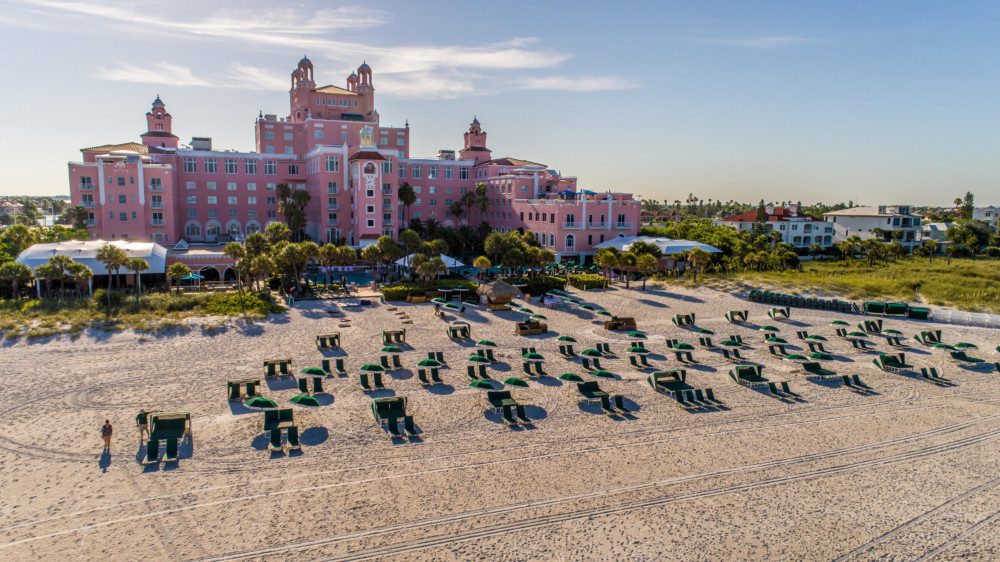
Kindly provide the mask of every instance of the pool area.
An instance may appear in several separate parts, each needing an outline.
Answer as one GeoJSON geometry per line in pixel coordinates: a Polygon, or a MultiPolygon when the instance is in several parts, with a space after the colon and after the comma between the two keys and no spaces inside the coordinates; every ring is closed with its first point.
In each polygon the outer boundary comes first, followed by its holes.
{"type": "MultiPolygon", "coordinates": [[[[354,271],[342,273],[338,272],[330,272],[329,277],[330,284],[339,283],[343,274],[343,279],[348,283],[353,283],[359,286],[369,285],[373,279],[371,273],[367,270],[354,271]]],[[[327,277],[325,272],[311,272],[306,275],[306,279],[312,283],[322,285],[326,283],[327,277]]]]}

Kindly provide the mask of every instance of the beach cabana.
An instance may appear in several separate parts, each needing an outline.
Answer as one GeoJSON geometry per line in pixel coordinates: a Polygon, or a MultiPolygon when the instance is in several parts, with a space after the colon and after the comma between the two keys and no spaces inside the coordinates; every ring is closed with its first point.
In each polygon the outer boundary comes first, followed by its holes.
{"type": "Polygon", "coordinates": [[[486,299],[487,306],[490,310],[499,311],[503,311],[510,310],[509,302],[514,298],[522,295],[522,291],[518,288],[501,280],[497,280],[479,286],[477,290],[478,294],[486,299]]]}

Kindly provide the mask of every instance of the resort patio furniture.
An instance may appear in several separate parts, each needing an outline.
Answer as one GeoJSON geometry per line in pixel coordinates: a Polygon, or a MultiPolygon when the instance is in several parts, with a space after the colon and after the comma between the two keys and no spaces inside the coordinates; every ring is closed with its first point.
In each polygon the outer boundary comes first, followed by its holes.
{"type": "Polygon", "coordinates": [[[925,346],[930,346],[935,344],[942,343],[941,330],[920,331],[914,338],[916,341],[925,346]]]}
{"type": "Polygon", "coordinates": [[[179,455],[178,454],[178,445],[179,441],[177,437],[166,438],[166,450],[163,458],[163,462],[168,463],[174,463],[178,462],[179,455]]]}
{"type": "Polygon", "coordinates": [[[843,338],[846,338],[848,333],[847,328],[841,327],[839,327],[835,329],[835,331],[836,335],[843,338]]]}
{"type": "Polygon", "coordinates": [[[843,374],[842,379],[844,386],[854,391],[867,394],[873,392],[874,389],[861,381],[860,377],[857,375],[848,376],[843,374]]]}
{"type": "Polygon", "coordinates": [[[595,358],[581,357],[581,361],[583,366],[586,370],[603,369],[603,367],[601,366],[599,358],[595,358]]]}
{"type": "Polygon", "coordinates": [[[316,376],[311,376],[307,377],[300,377],[298,380],[298,385],[299,391],[303,394],[319,394],[324,393],[323,378],[316,376]],[[312,382],[312,391],[309,390],[309,385],[310,379],[312,382]]]}
{"type": "Polygon", "coordinates": [[[748,310],[731,310],[725,314],[725,319],[731,323],[737,324],[738,323],[743,323],[747,322],[748,316],[748,310]]]}
{"type": "Polygon", "coordinates": [[[559,353],[565,357],[577,357],[573,345],[569,343],[559,344],[559,353]]]}
{"type": "Polygon", "coordinates": [[[953,384],[950,380],[940,376],[936,367],[922,367],[920,370],[921,377],[935,384],[943,386],[953,386],[953,384]]]}
{"type": "Polygon", "coordinates": [[[808,347],[811,352],[827,353],[824,346],[822,342],[812,341],[807,342],[808,347]]]}
{"type": "Polygon", "coordinates": [[[603,325],[604,329],[610,331],[633,331],[637,329],[635,320],[631,317],[612,317],[612,319],[604,322],[603,325]]]}
{"type": "Polygon", "coordinates": [[[524,356],[530,354],[532,354],[537,353],[537,349],[534,347],[521,347],[521,355],[524,356]]]}
{"type": "Polygon", "coordinates": [[[726,359],[731,361],[740,362],[744,359],[740,352],[738,348],[728,349],[723,348],[722,351],[723,355],[726,359]]]}
{"type": "Polygon", "coordinates": [[[339,332],[335,332],[325,335],[320,335],[316,336],[316,341],[318,349],[322,350],[339,348],[340,346],[341,336],[339,332]]]}
{"type": "Polygon", "coordinates": [[[777,356],[782,357],[787,354],[785,346],[782,344],[768,344],[769,353],[777,356]]]}
{"type": "Polygon", "coordinates": [[[761,375],[763,367],[759,365],[741,364],[734,367],[729,373],[730,377],[739,384],[750,388],[754,388],[767,385],[768,380],[761,375]]]}
{"type": "Polygon", "coordinates": [[[359,381],[361,386],[366,390],[384,389],[384,386],[381,372],[371,372],[371,378],[369,378],[369,373],[363,372],[359,374],[359,381]]]}
{"type": "Polygon", "coordinates": [[[330,376],[336,374],[343,377],[346,373],[344,362],[344,358],[335,358],[335,370],[330,369],[330,359],[324,359],[321,360],[321,368],[330,376]]]}
{"type": "Polygon", "coordinates": [[[688,350],[684,350],[674,349],[673,352],[677,361],[685,363],[695,363],[692,352],[688,350]]]}
{"type": "Polygon", "coordinates": [[[276,428],[269,431],[269,444],[268,449],[273,452],[279,451],[283,450],[282,441],[281,442],[282,429],[276,428]]]}
{"type": "Polygon", "coordinates": [[[857,349],[865,350],[869,349],[866,341],[861,339],[851,339],[850,341],[853,347],[857,349]]]}
{"type": "Polygon", "coordinates": [[[433,359],[443,364],[445,363],[444,356],[443,352],[439,351],[430,351],[432,352],[427,352],[427,356],[429,359],[433,359]]]}
{"type": "Polygon", "coordinates": [[[834,371],[823,368],[819,362],[805,362],[801,364],[805,375],[814,376],[823,379],[834,378],[838,375],[834,371]]]}
{"type": "Polygon", "coordinates": [[[770,319],[774,320],[778,320],[778,317],[782,317],[786,320],[790,318],[790,307],[774,307],[769,309],[767,314],[770,319]]]}
{"type": "Polygon", "coordinates": [[[707,336],[703,336],[698,338],[699,345],[703,347],[710,348],[715,347],[710,337],[707,336]]]}
{"type": "Polygon", "coordinates": [[[389,434],[393,437],[402,437],[398,425],[398,420],[407,417],[406,411],[407,399],[401,396],[394,397],[374,398],[371,407],[371,412],[374,419],[379,427],[384,427],[389,434]]]}
{"type": "Polygon", "coordinates": [[[392,368],[397,370],[403,368],[400,358],[399,354],[391,354],[391,360],[392,368]]]}
{"type": "Polygon", "coordinates": [[[530,376],[546,376],[541,362],[537,361],[526,361],[522,363],[522,368],[524,372],[530,376]]]}
{"type": "Polygon", "coordinates": [[[287,429],[287,443],[289,450],[301,450],[301,445],[299,439],[298,427],[294,426],[287,429]]]}
{"type": "Polygon", "coordinates": [[[230,401],[240,401],[246,398],[252,397],[257,395],[257,390],[260,385],[260,379],[240,379],[227,381],[227,393],[230,401]]]}
{"type": "Polygon", "coordinates": [[[883,371],[894,373],[902,373],[911,369],[912,365],[906,364],[905,359],[905,354],[901,353],[889,354],[881,353],[872,362],[883,371]]]}
{"type": "Polygon", "coordinates": [[[406,329],[382,330],[382,345],[389,345],[395,343],[406,343],[406,329]]]}
{"type": "Polygon", "coordinates": [[[290,408],[274,409],[264,411],[262,421],[263,425],[262,429],[266,432],[275,429],[284,429],[295,426],[294,417],[294,411],[290,408]]]}
{"type": "Polygon", "coordinates": [[[464,322],[462,323],[455,323],[448,325],[447,332],[450,338],[455,339],[471,339],[471,328],[469,324],[464,322]]]}
{"type": "Polygon", "coordinates": [[[921,307],[912,307],[912,306],[908,308],[907,313],[908,318],[912,319],[925,320],[930,317],[931,311],[929,308],[921,307]]]}
{"type": "Polygon", "coordinates": [[[614,355],[608,342],[601,342],[596,344],[596,349],[603,354],[614,355]]]}
{"type": "Polygon", "coordinates": [[[967,355],[964,350],[950,352],[950,355],[953,359],[960,362],[972,364],[976,365],[980,364],[985,363],[984,359],[977,358],[967,355]]]}
{"type": "Polygon", "coordinates": [[[190,413],[182,412],[150,412],[147,416],[147,426],[150,439],[156,439],[181,438],[191,433],[191,418],[190,413]]]}
{"type": "Polygon", "coordinates": [[[142,464],[146,465],[158,462],[159,456],[159,439],[148,439],[146,452],[142,464]]]}
{"type": "Polygon", "coordinates": [[[677,314],[672,317],[673,323],[679,327],[692,326],[695,324],[695,316],[694,312],[689,314],[677,314]]]}
{"type": "Polygon", "coordinates": [[[263,365],[265,372],[265,376],[281,376],[290,374],[291,359],[280,359],[278,360],[272,360],[264,361],[263,365]]]}
{"type": "Polygon", "coordinates": [[[858,328],[866,333],[871,334],[881,334],[882,332],[883,321],[880,319],[875,320],[865,320],[861,323],[858,324],[858,328]]]}
{"type": "Polygon", "coordinates": [[[629,355],[629,363],[638,369],[651,368],[654,366],[649,363],[645,355],[629,355]]]}
{"type": "Polygon", "coordinates": [[[467,365],[467,375],[470,379],[477,380],[486,380],[490,378],[488,375],[486,365],[482,364],[477,365],[467,365]]]}

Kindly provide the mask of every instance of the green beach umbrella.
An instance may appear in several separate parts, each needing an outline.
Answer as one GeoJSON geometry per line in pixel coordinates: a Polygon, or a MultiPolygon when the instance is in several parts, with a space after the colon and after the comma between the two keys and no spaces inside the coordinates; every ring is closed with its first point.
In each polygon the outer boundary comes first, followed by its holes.
{"type": "Polygon", "coordinates": [[[646,339],[647,337],[645,333],[641,331],[631,331],[626,334],[626,335],[631,338],[638,339],[646,339]]]}
{"type": "Polygon", "coordinates": [[[787,340],[777,336],[769,336],[765,338],[766,343],[779,344],[788,344],[787,340]]]}
{"type": "Polygon", "coordinates": [[[468,387],[475,388],[485,390],[493,390],[493,386],[487,381],[481,380],[476,380],[469,383],[468,387]]]}
{"type": "Polygon", "coordinates": [[[936,343],[931,346],[931,347],[935,349],[939,349],[952,351],[956,349],[956,347],[952,345],[944,343],[936,343]]]}
{"type": "Polygon", "coordinates": [[[439,367],[443,365],[440,362],[434,359],[426,358],[428,359],[423,359],[417,363],[417,366],[424,367],[439,367]]]}
{"type": "Polygon", "coordinates": [[[784,356],[783,355],[783,359],[791,361],[801,362],[808,361],[809,357],[799,354],[788,354],[784,356]]]}
{"type": "Polygon", "coordinates": [[[598,310],[596,313],[596,314],[604,316],[612,317],[613,315],[609,312],[605,310],[598,310]]]}
{"type": "Polygon", "coordinates": [[[401,347],[394,345],[388,345],[381,348],[381,352],[386,353],[401,353],[401,347]]]}
{"type": "Polygon", "coordinates": [[[603,354],[599,351],[593,348],[586,348],[580,352],[580,356],[591,357],[603,357],[603,354]]]}
{"type": "Polygon", "coordinates": [[[671,349],[678,350],[695,350],[694,346],[688,343],[684,342],[678,342],[673,345],[671,349]]]}
{"type": "Polygon", "coordinates": [[[307,367],[300,370],[300,374],[304,375],[317,376],[325,376],[327,373],[322,369],[318,367],[307,367]]]}
{"type": "Polygon", "coordinates": [[[781,331],[775,326],[771,325],[764,325],[766,326],[762,326],[758,329],[761,331],[770,332],[777,332],[781,331]]]}
{"type": "Polygon", "coordinates": [[[979,347],[974,344],[965,342],[959,342],[954,345],[954,347],[961,349],[979,349],[977,348],[979,347]]]}
{"type": "Polygon", "coordinates": [[[646,354],[650,353],[650,350],[644,347],[638,346],[633,346],[628,349],[628,353],[633,354],[646,354]]]}
{"type": "Polygon", "coordinates": [[[459,306],[454,303],[450,303],[443,304],[443,308],[446,308],[450,310],[459,310],[460,308],[459,306]]]}
{"type": "Polygon", "coordinates": [[[597,309],[596,307],[590,304],[584,304],[579,307],[582,309],[590,311],[596,311],[597,309]]]}
{"type": "Polygon", "coordinates": [[[889,334],[900,338],[904,337],[904,335],[901,331],[894,329],[885,329],[887,330],[883,330],[883,334],[889,334]]]}
{"type": "Polygon", "coordinates": [[[600,369],[595,369],[588,372],[591,376],[602,378],[614,378],[614,375],[610,372],[606,370],[600,369]]]}
{"type": "Polygon", "coordinates": [[[720,341],[720,345],[726,347],[740,347],[743,345],[738,342],[734,340],[725,340],[721,342],[720,341]]]}
{"type": "Polygon", "coordinates": [[[436,297],[432,299],[431,298],[431,302],[439,304],[446,304],[447,301],[440,297],[436,297]]]}
{"type": "Polygon", "coordinates": [[[518,312],[521,312],[527,314],[532,314],[533,310],[526,307],[522,307],[517,309],[518,312]]]}
{"type": "Polygon", "coordinates": [[[807,355],[811,358],[815,360],[819,360],[828,361],[833,359],[832,355],[828,353],[820,352],[812,352],[807,355]]]}
{"type": "Polygon", "coordinates": [[[252,408],[277,408],[277,403],[272,399],[260,396],[256,396],[248,399],[245,402],[245,406],[252,408]]]}
{"type": "Polygon", "coordinates": [[[533,361],[543,361],[544,357],[540,354],[536,352],[530,352],[522,355],[523,359],[533,361]]]}
{"type": "Polygon", "coordinates": [[[541,314],[533,314],[529,317],[531,318],[543,320],[547,320],[547,317],[541,314]]]}
{"type": "Polygon", "coordinates": [[[858,331],[854,331],[846,334],[846,337],[853,339],[862,339],[867,338],[867,334],[863,332],[858,331]]]}
{"type": "Polygon", "coordinates": [[[293,403],[301,406],[316,407],[320,406],[319,401],[315,397],[305,394],[300,394],[291,398],[290,401],[293,403]]]}
{"type": "Polygon", "coordinates": [[[566,335],[562,335],[557,338],[558,341],[573,343],[577,343],[577,340],[571,336],[566,335]]]}
{"type": "Polygon", "coordinates": [[[715,332],[711,330],[704,328],[696,327],[692,329],[694,332],[707,335],[715,335],[715,332]]]}
{"type": "Polygon", "coordinates": [[[835,320],[831,322],[831,325],[838,326],[848,326],[849,324],[848,322],[841,320],[835,320]]]}
{"type": "Polygon", "coordinates": [[[584,380],[578,375],[574,373],[567,373],[569,372],[558,375],[558,379],[565,381],[574,382],[584,382],[584,380]]]}
{"type": "Polygon", "coordinates": [[[828,339],[823,336],[819,335],[810,335],[805,338],[806,340],[817,341],[825,342],[828,339]]]}
{"type": "Polygon", "coordinates": [[[477,343],[478,346],[489,347],[497,347],[497,344],[490,340],[479,340],[477,343]]]}
{"type": "Polygon", "coordinates": [[[377,364],[365,364],[360,367],[360,371],[369,372],[383,372],[384,368],[377,364]]]}
{"type": "Polygon", "coordinates": [[[529,386],[527,382],[521,378],[515,377],[509,377],[503,380],[505,385],[527,388],[529,386]]]}
{"type": "Polygon", "coordinates": [[[477,354],[473,354],[475,355],[470,355],[467,359],[467,361],[475,363],[485,363],[487,364],[492,362],[489,359],[483,356],[477,354]]]}

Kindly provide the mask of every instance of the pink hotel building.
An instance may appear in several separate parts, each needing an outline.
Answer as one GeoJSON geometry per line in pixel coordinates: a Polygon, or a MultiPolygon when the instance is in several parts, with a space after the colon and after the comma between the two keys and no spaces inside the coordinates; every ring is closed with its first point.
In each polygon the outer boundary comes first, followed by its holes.
{"type": "Polygon", "coordinates": [[[488,187],[490,205],[485,214],[470,208],[460,222],[474,224],[485,221],[498,230],[523,229],[532,232],[541,243],[561,257],[593,255],[593,246],[611,237],[637,235],[641,205],[630,194],[577,191],[577,180],[535,162],[506,157],[493,158],[478,120],[473,120],[464,136],[464,147],[459,151],[441,150],[437,158],[410,158],[410,128],[381,126],[375,103],[372,69],[365,63],[347,78],[345,86],[315,86],[312,63],[304,57],[291,75],[289,116],[259,115],[255,124],[256,152],[213,151],[210,138],[193,137],[190,148],[182,148],[172,130],[172,117],[158,96],[146,116],[147,128],[140,141],[82,148],[82,161],[68,163],[72,201],[91,210],[89,225],[93,238],[153,241],[167,246],[183,241],[192,246],[217,244],[262,230],[268,223],[281,220],[274,188],[282,182],[310,192],[307,235],[317,242],[339,242],[362,248],[384,234],[395,236],[408,219],[433,219],[448,227],[457,224],[449,208],[480,182],[488,187]],[[409,183],[416,192],[416,202],[406,210],[396,196],[402,183],[409,183]]]}

